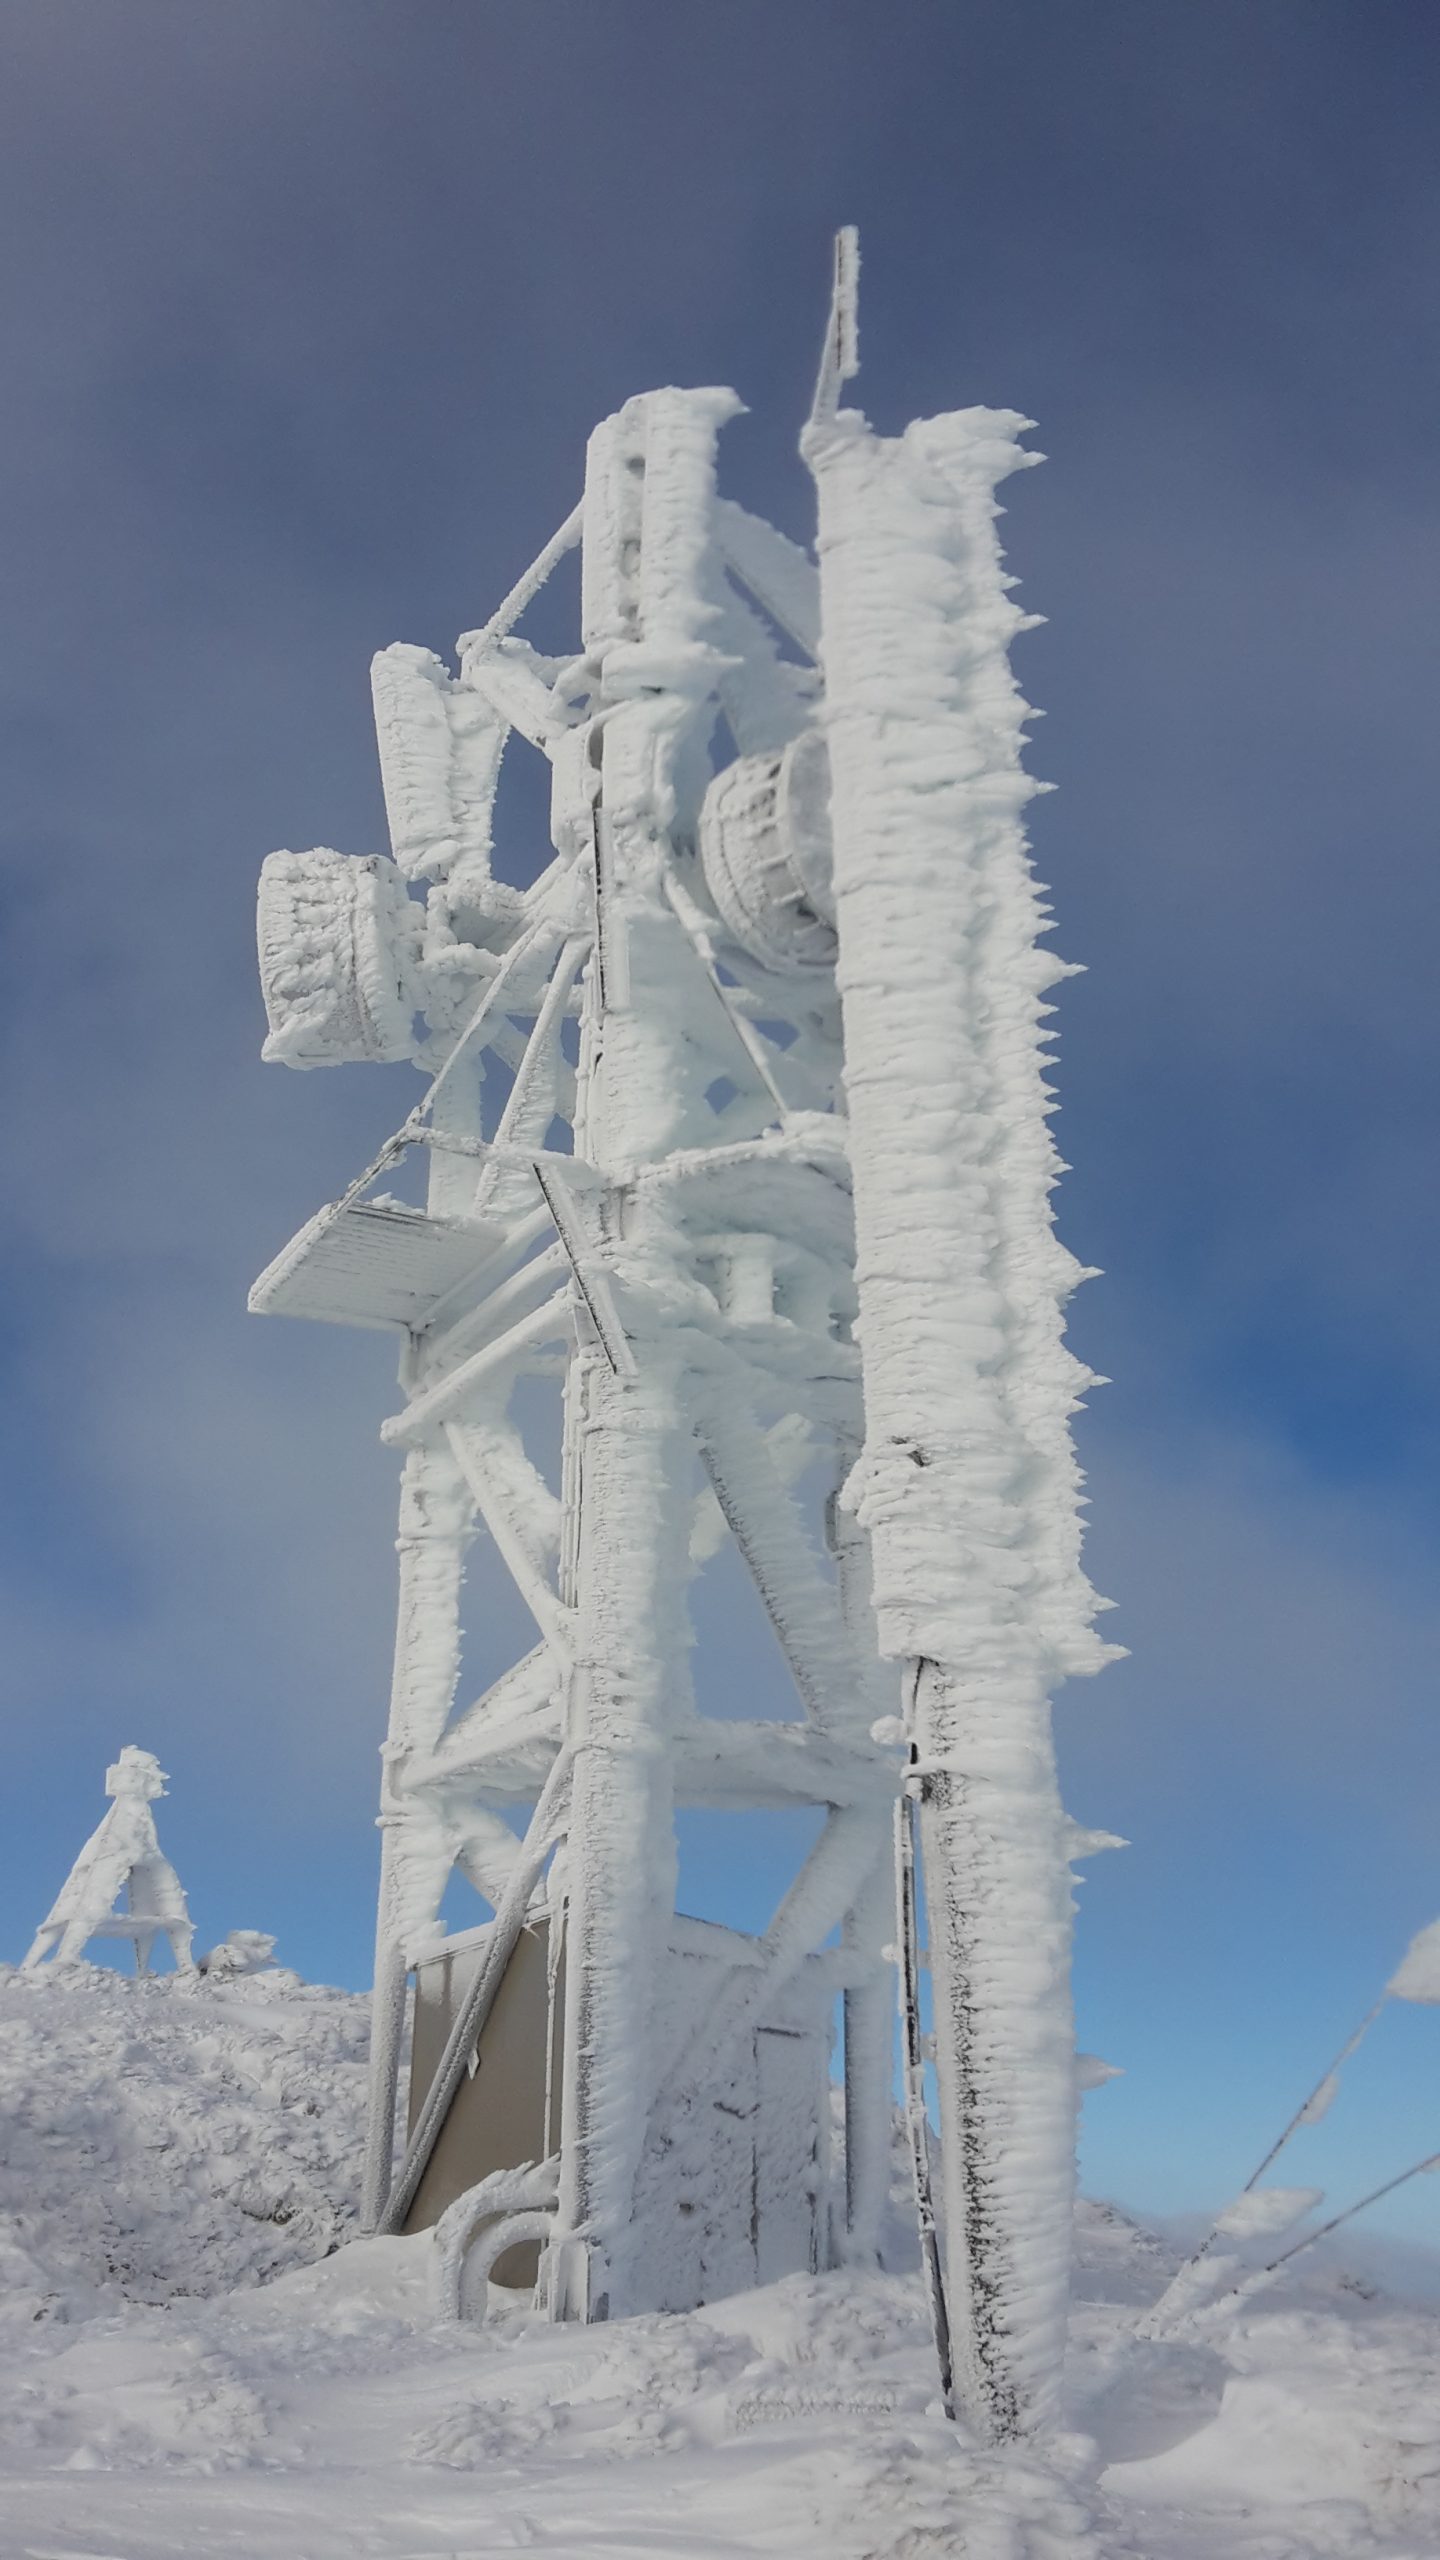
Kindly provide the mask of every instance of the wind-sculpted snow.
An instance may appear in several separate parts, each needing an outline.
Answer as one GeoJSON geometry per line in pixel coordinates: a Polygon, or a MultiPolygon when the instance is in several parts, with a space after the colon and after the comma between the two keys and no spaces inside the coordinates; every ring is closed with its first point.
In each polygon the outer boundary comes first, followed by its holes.
{"type": "Polygon", "coordinates": [[[451,2560],[532,2548],[575,2560],[1196,2560],[1428,2560],[1440,2546],[1440,2318],[1380,2297],[1326,2265],[1216,2319],[1198,2346],[1137,2343],[1133,2324],[1166,2283],[1179,2253],[1107,2206],[1080,2207],[1067,2431],[1039,2455],[985,2452],[938,2413],[925,2305],[914,2273],[793,2277],[686,2314],[576,2329],[508,2310],[485,2328],[441,2318],[434,2238],[348,2240],[364,2039],[362,2003],[276,1973],[222,1985],[137,1982],[83,1967],[62,1978],[0,1976],[0,2079],[8,2243],[0,2268],[0,2549],[19,2560],[183,2560],[211,2551],[253,2560],[451,2560]]]}
{"type": "Polygon", "coordinates": [[[363,2114],[369,2006],[360,1996],[306,1986],[284,1971],[224,1979],[138,1979],[79,1963],[56,1976],[0,1970],[0,2243],[10,2255],[8,2310],[28,2319],[121,2298],[152,2303],[259,2282],[324,2254],[352,2233],[363,2114]]]}

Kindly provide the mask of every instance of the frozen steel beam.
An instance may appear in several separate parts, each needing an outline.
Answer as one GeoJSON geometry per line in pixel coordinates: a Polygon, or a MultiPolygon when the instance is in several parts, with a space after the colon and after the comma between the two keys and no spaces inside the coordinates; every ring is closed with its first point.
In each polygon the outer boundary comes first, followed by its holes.
{"type": "Polygon", "coordinates": [[[1014,413],[969,409],[881,438],[838,397],[853,360],[853,282],[843,272],[820,392],[803,447],[816,482],[837,933],[866,1418],[865,1444],[842,1498],[869,1537],[881,1652],[909,1666],[910,1731],[920,1802],[940,2118],[946,2273],[960,2395],[996,2440],[1045,2428],[1058,2414],[1067,2307],[1074,2164],[1074,2048],[1069,1985],[1070,1889],[1050,1733],[1049,1688],[1105,1660],[1079,1558],[1078,1482],[1068,1420],[1088,1376],[1062,1345],[1061,1305],[1079,1270],[1053,1236],[1048,1194],[1059,1167],[1047,1128],[1042,989],[1065,972],[1038,944],[1047,921],[1031,872],[1020,813],[1036,787],[1020,766],[1025,710],[1006,653],[1023,617],[1009,599],[995,528],[995,484],[1028,461],[1014,413]]]}

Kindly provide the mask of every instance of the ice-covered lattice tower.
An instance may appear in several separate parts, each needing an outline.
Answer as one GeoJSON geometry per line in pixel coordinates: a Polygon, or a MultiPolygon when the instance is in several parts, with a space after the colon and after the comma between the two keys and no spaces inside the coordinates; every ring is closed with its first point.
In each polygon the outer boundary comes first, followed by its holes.
{"type": "Polygon", "coordinates": [[[166,1793],[166,1777],[154,1755],[135,1746],[125,1746],[106,1774],[106,1793],[114,1802],[79,1854],[23,1962],[32,1969],[51,1954],[56,1964],[76,1962],[89,1942],[98,1937],[126,1937],[134,1944],[137,1972],[146,1973],[156,1936],[166,1936],[178,1971],[191,1971],[192,1931],[184,1892],[175,1870],[160,1848],[151,1805],[166,1793]]]}
{"type": "Polygon", "coordinates": [[[1022,725],[993,487],[1024,460],[1012,414],[972,409],[881,439],[838,396],[854,365],[853,249],[847,237],[806,454],[819,494],[818,562],[716,491],[716,438],[740,403],[719,389],[641,394],[591,436],[582,502],[450,672],[425,649],[384,650],[373,687],[394,858],[275,854],[264,868],[259,932],[273,1056],[294,1065],[411,1058],[429,1078],[422,1103],[340,1203],[321,1211],[255,1285],[255,1308],[394,1329],[405,1401],[384,1435],[403,1454],[399,1626],[385,1772],[368,2211],[380,2228],[414,2227],[485,2171],[540,2162],[520,2201],[512,2259],[560,2319],[686,2305],[791,2267],[873,2255],[886,2187],[893,2063],[896,1802],[918,1811],[928,1915],[944,2266],[961,2397],[996,2437],[1043,2427],[1053,2413],[1066,2307],[1075,2089],[1068,1983],[1070,1841],[1055,1791],[1046,1696],[1063,1674],[1096,1667],[1067,1422],[1084,1375],[1061,1347],[1060,1304],[1079,1272],[1051,1235],[1042,989],[1057,976],[1023,845],[1022,725]],[[758,1938],[677,1912],[675,1814],[680,1806],[816,1808],[814,1842],[758,1938]],[[687,1591],[710,1546],[731,1538],[755,1584],[799,1699],[794,1720],[697,1711],[687,1591]],[[533,1645],[474,1698],[459,1689],[467,1549],[484,1530],[534,1621],[533,1645]],[[492,871],[491,804],[510,733],[550,764],[553,859],[523,891],[492,871]],[[516,629],[552,569],[580,546],[581,624],[569,655],[541,655],[516,629]],[[827,2054],[841,1995],[846,2177],[827,2189],[827,2054]],[[408,1974],[416,1975],[416,2061],[404,2157],[391,2150],[408,1974]],[[438,1913],[457,1865],[493,1913],[479,1929],[447,1937],[438,1913]],[[375,1189],[414,1160],[428,1165],[423,1205],[375,1189]]]}

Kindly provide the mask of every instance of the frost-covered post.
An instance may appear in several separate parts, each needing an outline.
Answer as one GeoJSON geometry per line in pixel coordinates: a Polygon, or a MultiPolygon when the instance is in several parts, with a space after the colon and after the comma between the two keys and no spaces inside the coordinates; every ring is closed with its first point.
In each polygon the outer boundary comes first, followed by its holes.
{"type": "Polygon", "coordinates": [[[837,397],[854,364],[853,244],[842,240],[834,322],[805,452],[816,481],[836,908],[866,1413],[866,1444],[842,1498],[869,1534],[882,1653],[908,1665],[909,1724],[921,1818],[939,2105],[947,2288],[958,2383],[967,2408],[999,2439],[1045,2427],[1057,2413],[1068,2297],[1075,2102],[1067,1842],[1054,1771],[1047,1691],[1106,1658],[1090,1624],[1096,1604],[1079,1568],[1078,1476],[1067,1422],[1088,1375],[1062,1345],[1061,1305],[1082,1272],[1053,1236],[1048,1195],[1059,1165],[1047,1131],[1042,990],[1066,970],[1037,944],[1046,923],[1024,845],[1023,704],[1006,653],[1023,618],[1008,596],[995,529],[995,483],[1026,462],[1015,414],[977,409],[910,425],[899,439],[881,438],[837,397]]]}

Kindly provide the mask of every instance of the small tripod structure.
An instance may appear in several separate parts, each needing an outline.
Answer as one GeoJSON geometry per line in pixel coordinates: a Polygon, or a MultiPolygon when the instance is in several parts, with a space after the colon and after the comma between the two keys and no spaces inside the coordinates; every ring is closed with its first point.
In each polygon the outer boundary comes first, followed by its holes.
{"type": "Polygon", "coordinates": [[[855,246],[842,234],[827,352],[803,449],[819,494],[819,562],[715,489],[716,438],[739,400],[718,389],[643,393],[593,432],[582,500],[450,672],[428,650],[393,646],[374,661],[374,700],[394,858],[276,853],[263,869],[258,930],[272,1057],[295,1066],[411,1058],[430,1079],[423,1101],[342,1200],[318,1213],[255,1284],[254,1309],[394,1330],[405,1404],[381,1435],[404,1455],[398,1632],[385,1779],[366,2209],[372,2228],[413,2229],[480,2188],[514,2211],[485,2252],[562,2320],[688,2306],[796,2267],[874,2262],[889,2177],[896,1937],[907,1948],[909,2087],[923,2107],[918,1931],[894,1905],[894,1806],[916,1813],[928,1919],[943,2248],[925,2197],[937,2314],[948,2304],[958,2395],[995,2441],[1048,2426],[1056,2412],[1068,2282],[1076,2087],[1068,1985],[1071,1839],[1055,1790],[1047,1690],[1106,1657],[1091,1631],[1068,1420],[1087,1375],[1062,1347],[1060,1305],[1081,1272],[1051,1234],[1042,989],[1057,977],[1021,831],[1023,705],[1006,659],[1020,617],[999,564],[993,485],[1029,457],[1012,413],[970,409],[882,440],[838,396],[855,367],[855,246]],[[763,1933],[752,1937],[678,1911],[675,1813],[681,1808],[811,1808],[817,1834],[763,1933]],[[690,1580],[727,1534],[753,1580],[798,1697],[795,1721],[699,1712],[691,1679],[690,1580]],[[467,1548],[485,1530],[535,1625],[532,1648],[459,1709],[467,1548]],[[510,735],[550,764],[553,859],[524,890],[493,875],[490,813],[510,735]],[[566,654],[542,655],[515,628],[562,558],[580,546],[580,629],[566,654]],[[840,1998],[846,2181],[828,2196],[828,2057],[840,1998]],[[492,1909],[483,1927],[446,1937],[439,1906],[457,1866],[492,1909]],[[409,2134],[392,2152],[409,1975],[417,1982],[409,2134]],[[382,1174],[426,1162],[424,1205],[376,1193],[382,1174]]]}
{"type": "Polygon", "coordinates": [[[113,1805],[80,1853],[25,1958],[23,1970],[37,1967],[51,1953],[56,1966],[77,1962],[90,1940],[102,1937],[129,1939],[134,1945],[137,1972],[145,1975],[156,1936],[167,1937],[177,1971],[190,1972],[192,1932],[185,1895],[175,1870],[160,1850],[151,1804],[166,1793],[166,1777],[152,1753],[127,1745],[106,1774],[106,1791],[113,1805]]]}

